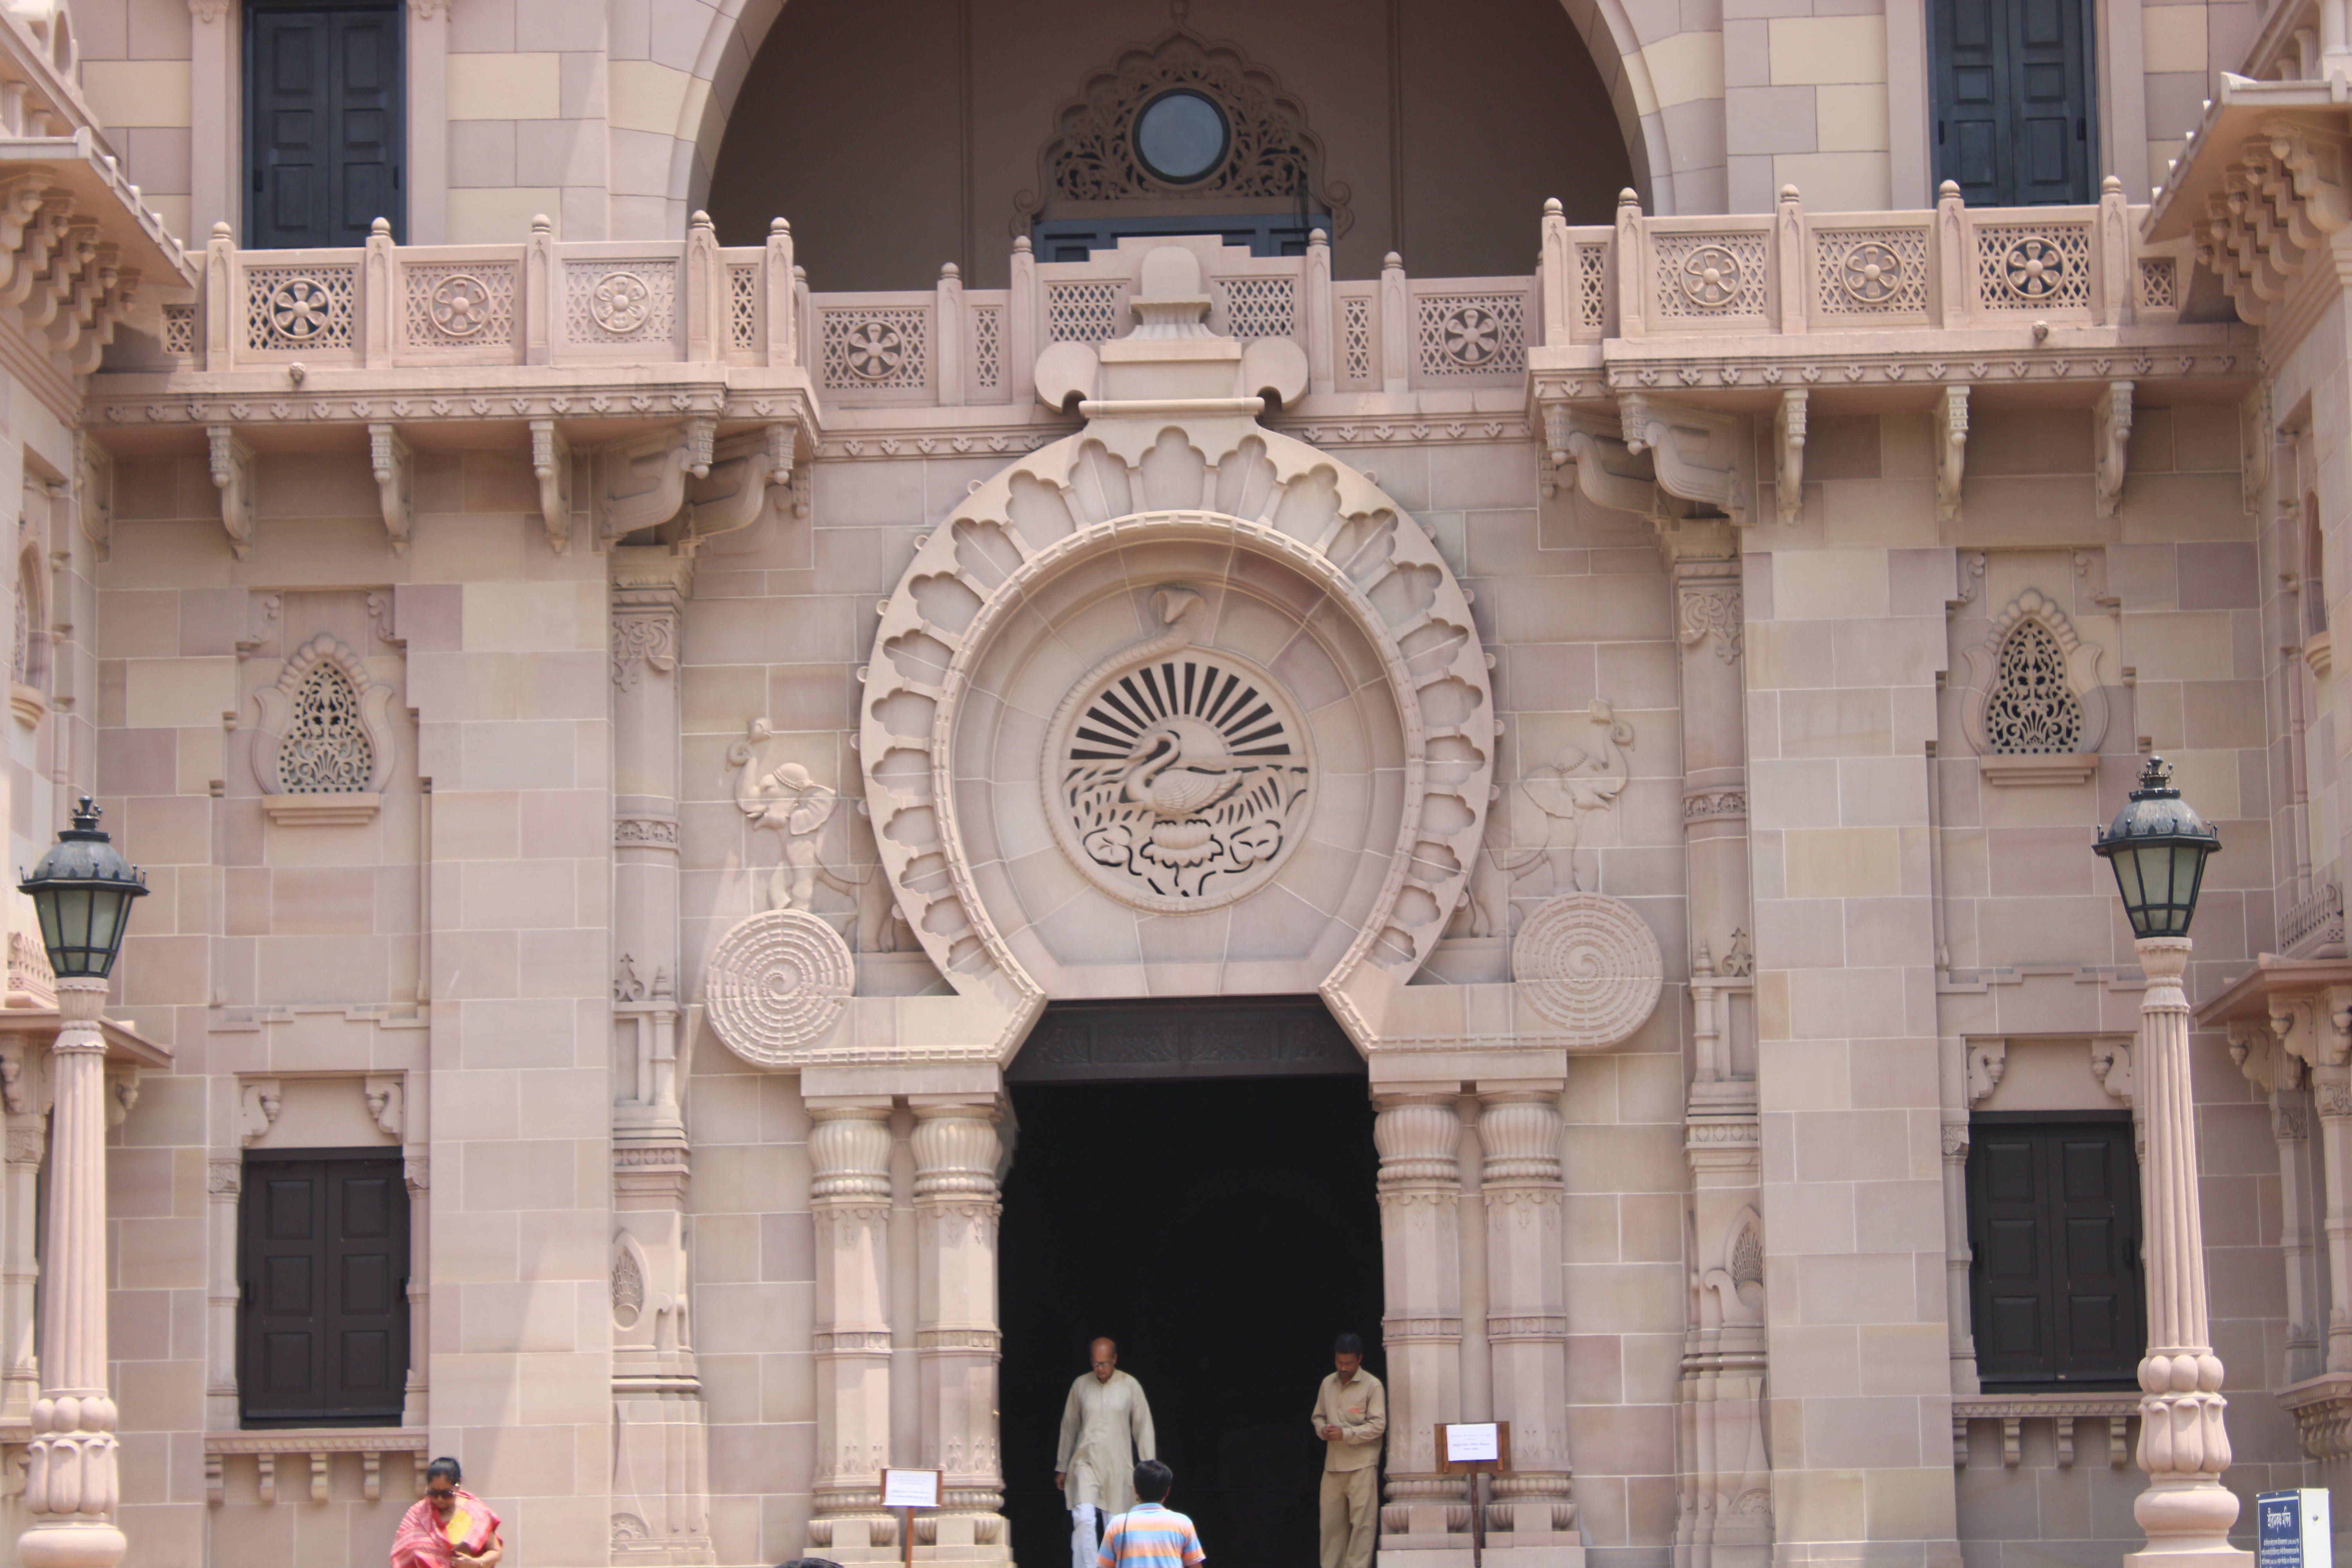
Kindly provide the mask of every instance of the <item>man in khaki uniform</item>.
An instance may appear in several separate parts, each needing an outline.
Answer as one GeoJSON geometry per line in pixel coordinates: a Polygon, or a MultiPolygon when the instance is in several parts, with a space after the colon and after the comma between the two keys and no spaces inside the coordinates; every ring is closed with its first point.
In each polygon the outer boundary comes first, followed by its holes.
{"type": "Polygon", "coordinates": [[[1335,1372],[1322,1379],[1312,1417],[1318,1436],[1327,1444],[1320,1493],[1320,1568],[1369,1568],[1376,1542],[1378,1513],[1378,1458],[1386,1424],[1385,1391],[1379,1380],[1361,1369],[1363,1344],[1358,1334],[1340,1334],[1334,1346],[1335,1372]]]}

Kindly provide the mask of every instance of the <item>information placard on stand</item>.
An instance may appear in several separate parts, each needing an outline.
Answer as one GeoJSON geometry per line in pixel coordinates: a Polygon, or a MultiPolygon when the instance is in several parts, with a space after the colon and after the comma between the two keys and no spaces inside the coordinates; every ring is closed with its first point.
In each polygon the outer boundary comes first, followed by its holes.
{"type": "Polygon", "coordinates": [[[899,1510],[902,1562],[911,1567],[913,1557],[913,1514],[916,1508],[935,1509],[940,1506],[941,1470],[936,1468],[919,1469],[886,1468],[881,1474],[881,1506],[899,1510]]]}
{"type": "Polygon", "coordinates": [[[1486,1476],[1510,1471],[1510,1423],[1505,1422],[1438,1424],[1435,1428],[1435,1448],[1443,1474],[1469,1474],[1472,1478],[1473,1523],[1473,1568],[1482,1568],[1486,1476]]]}

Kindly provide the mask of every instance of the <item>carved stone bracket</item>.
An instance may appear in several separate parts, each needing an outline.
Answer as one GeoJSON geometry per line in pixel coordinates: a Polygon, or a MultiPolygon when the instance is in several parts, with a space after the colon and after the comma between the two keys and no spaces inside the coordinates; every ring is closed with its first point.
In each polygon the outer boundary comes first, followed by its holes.
{"type": "Polygon", "coordinates": [[[2007,1043],[2003,1038],[1984,1040],[1971,1040],[1968,1043],[1967,1080],[1969,1104],[1973,1106],[1989,1097],[1998,1086],[2005,1072],[2007,1043]]]}
{"type": "Polygon", "coordinates": [[[1718,509],[1738,527],[1748,523],[1748,469],[1745,417],[1663,399],[1643,392],[1620,393],[1621,420],[1627,447],[1633,452],[1652,452],[1659,486],[1678,498],[1718,509]]]}
{"type": "Polygon", "coordinates": [[[698,416],[682,423],[608,443],[597,448],[596,520],[601,536],[610,541],[670,521],[686,503],[688,478],[704,478],[710,472],[716,440],[716,419],[698,416]]]}
{"type": "Polygon", "coordinates": [[[2132,427],[2134,382],[2117,381],[2109,383],[2095,405],[2095,500],[2098,517],[2115,516],[2125,487],[2128,437],[2132,427]]]}
{"type": "Polygon", "coordinates": [[[236,560],[248,558],[255,531],[254,454],[229,425],[207,426],[211,479],[220,492],[221,518],[236,560]]]}
{"type": "Polygon", "coordinates": [[[1775,415],[1776,497],[1779,518],[1783,525],[1794,523],[1801,513],[1803,461],[1806,438],[1809,393],[1804,389],[1786,389],[1775,415]]]}
{"type": "Polygon", "coordinates": [[[762,428],[736,434],[716,443],[708,477],[688,486],[688,538],[695,542],[751,526],[766,510],[772,489],[782,491],[791,484],[798,434],[790,424],[775,423],[762,428]]]}
{"type": "Polygon", "coordinates": [[[1937,463],[1937,509],[1939,522],[1957,523],[1961,516],[1962,488],[1969,425],[1969,387],[1963,384],[1947,386],[1938,399],[1937,463]]]}
{"type": "Polygon", "coordinates": [[[274,1077],[243,1079],[239,1086],[239,1131],[241,1143],[251,1145],[266,1136],[277,1119],[282,1104],[282,1088],[280,1080],[274,1077]]]}
{"type": "Polygon", "coordinates": [[[1654,479],[1637,471],[1644,466],[1619,437],[1612,422],[1575,409],[1564,402],[1551,402],[1544,409],[1548,450],[1554,471],[1573,467],[1579,492],[1592,505],[1653,519],[1661,510],[1654,479]]]}
{"type": "Polygon", "coordinates": [[[572,546],[572,469],[571,447],[553,419],[535,419],[530,422],[534,475],[538,480],[541,511],[551,548],[556,555],[569,554],[572,546]]]}
{"type": "Polygon", "coordinates": [[[377,422],[369,424],[372,473],[378,488],[383,516],[394,555],[404,557],[408,552],[413,521],[414,460],[410,447],[393,424],[377,422]]]}
{"type": "Polygon", "coordinates": [[[2132,1041],[2127,1037],[2095,1038],[2090,1045],[2090,1066],[2092,1073],[2106,1094],[2126,1108],[2132,1105],[2136,1089],[2132,1041]]]}
{"type": "Polygon", "coordinates": [[[362,1093],[371,1117],[380,1131],[396,1142],[404,1136],[404,1074],[369,1075],[362,1081],[362,1093]]]}
{"type": "Polygon", "coordinates": [[[2199,263],[2214,270],[2243,321],[2259,326],[2267,321],[2272,307],[2285,297],[2291,280],[2304,272],[2326,238],[2352,222],[2352,183],[2347,180],[2347,157],[2352,140],[2291,121],[2274,120],[2263,122],[2260,135],[2243,142],[2241,159],[2227,168],[2222,190],[2208,197],[2205,216],[2193,226],[2199,263]]]}
{"type": "Polygon", "coordinates": [[[2273,384],[2269,376],[2258,377],[2254,386],[2240,405],[2242,496],[2245,509],[2251,514],[2258,514],[2272,476],[2273,448],[2278,437],[2273,411],[2273,384]]]}

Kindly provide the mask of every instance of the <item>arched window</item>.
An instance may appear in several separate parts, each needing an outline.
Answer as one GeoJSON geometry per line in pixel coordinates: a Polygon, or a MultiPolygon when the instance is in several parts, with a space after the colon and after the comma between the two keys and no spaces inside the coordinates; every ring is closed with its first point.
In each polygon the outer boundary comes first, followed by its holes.
{"type": "Polygon", "coordinates": [[[287,794],[361,793],[370,790],[374,763],[373,746],[362,721],[360,694],[343,670],[332,662],[321,661],[303,679],[294,696],[292,726],[280,746],[279,774],[287,794]]]}
{"type": "Polygon", "coordinates": [[[2066,654],[2042,620],[2030,616],[2019,620],[2000,647],[1994,687],[1988,699],[1985,726],[1988,751],[2008,754],[2074,753],[2081,751],[2084,726],[2083,702],[2068,683],[2066,654]]]}

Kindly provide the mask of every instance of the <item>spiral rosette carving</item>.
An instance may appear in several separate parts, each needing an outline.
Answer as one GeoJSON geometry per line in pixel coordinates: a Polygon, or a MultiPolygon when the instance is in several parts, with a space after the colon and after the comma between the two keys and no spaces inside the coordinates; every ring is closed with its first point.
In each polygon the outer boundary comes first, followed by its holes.
{"type": "Polygon", "coordinates": [[[2001,258],[2001,278],[2009,292],[2017,299],[2032,301],[2045,300],[2056,294],[2066,278],[2067,259],[2058,247],[2040,236],[2028,236],[2012,242],[2001,258]]]}
{"type": "Polygon", "coordinates": [[[334,302],[328,289],[316,279],[295,276],[278,286],[268,301],[271,324],[281,337],[299,343],[323,336],[334,313],[334,302]]]}
{"type": "Polygon", "coordinates": [[[1655,937],[1639,915],[1619,900],[1597,893],[1570,893],[1549,900],[1528,916],[1512,944],[1513,973],[1531,1005],[1540,1016],[1567,1033],[1570,1047],[1596,1048],[1621,1043],[1643,1025],[1656,1005],[1663,984],[1663,957],[1655,937]]]}
{"type": "Polygon", "coordinates": [[[651,290],[644,279],[633,272],[616,271],[598,279],[590,294],[590,311],[597,325],[614,335],[625,337],[644,325],[650,312],[651,290]]]}
{"type": "Polygon", "coordinates": [[[854,963],[848,944],[827,921],[804,910],[772,910],[749,917],[727,931],[711,956],[704,995],[713,1026],[730,1049],[757,1066],[787,1066],[793,1052],[826,1037],[838,1022],[854,990],[854,963]]]}
{"type": "Polygon", "coordinates": [[[1742,261],[1724,246],[1707,245],[1696,247],[1683,261],[1680,282],[1684,291],[1693,303],[1706,309],[1720,309],[1728,305],[1738,296],[1746,281],[1742,261]]]}
{"type": "Polygon", "coordinates": [[[1892,299],[1904,283],[1904,262],[1892,247],[1880,241],[1862,241],[1849,247],[1843,255],[1839,282],[1855,302],[1863,304],[1882,304],[1892,299]]]}
{"type": "Polygon", "coordinates": [[[491,300],[488,288],[480,278],[463,273],[443,277],[433,288],[429,299],[430,320],[437,331],[453,338],[470,338],[481,332],[490,318],[491,300]]]}

